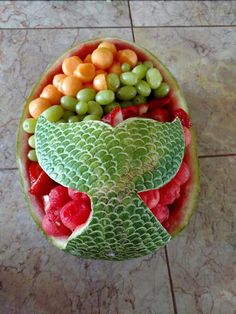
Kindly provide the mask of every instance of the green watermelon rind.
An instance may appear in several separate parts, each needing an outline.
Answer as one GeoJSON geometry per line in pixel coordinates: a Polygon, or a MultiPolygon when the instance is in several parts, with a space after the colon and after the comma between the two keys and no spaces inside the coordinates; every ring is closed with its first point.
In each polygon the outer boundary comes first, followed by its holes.
{"type": "MultiPolygon", "coordinates": [[[[22,142],[26,142],[27,136],[22,127],[23,122],[29,115],[28,110],[29,104],[37,92],[45,85],[47,78],[53,70],[57,68],[62,62],[64,58],[73,55],[87,45],[99,43],[105,41],[119,42],[128,46],[146,55],[147,59],[153,62],[155,66],[159,69],[170,86],[172,91],[172,97],[177,100],[177,108],[183,108],[189,115],[189,110],[182,91],[177,81],[166,66],[154,55],[144,48],[138,45],[119,38],[99,38],[87,41],[86,41],[68,50],[62,55],[52,64],[48,65],[47,67],[38,81],[33,87],[31,92],[24,106],[19,122],[17,135],[16,152],[16,159],[19,171],[19,179],[24,196],[29,208],[32,217],[37,226],[40,228],[46,237],[50,241],[59,248],[63,249],[68,240],[62,238],[60,239],[48,236],[41,227],[41,217],[39,213],[40,212],[34,209],[39,207],[36,198],[28,193],[29,187],[29,180],[26,167],[27,156],[25,152],[27,143],[22,144],[22,142]]],[[[184,210],[182,210],[184,214],[178,226],[171,234],[172,238],[185,228],[194,212],[195,209],[200,188],[199,183],[200,179],[199,168],[199,164],[197,154],[197,146],[195,133],[192,127],[191,129],[191,135],[192,137],[189,149],[190,160],[189,164],[191,168],[192,176],[191,192],[188,195],[185,200],[184,210]]]]}

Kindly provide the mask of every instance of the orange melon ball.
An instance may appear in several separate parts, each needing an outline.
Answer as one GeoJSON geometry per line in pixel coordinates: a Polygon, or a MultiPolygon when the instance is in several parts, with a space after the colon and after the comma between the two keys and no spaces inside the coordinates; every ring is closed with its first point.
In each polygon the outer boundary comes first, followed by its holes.
{"type": "Polygon", "coordinates": [[[107,69],[112,65],[113,61],[113,55],[111,51],[106,48],[97,48],[97,49],[93,51],[91,58],[92,58],[92,62],[97,68],[102,69],[107,69]]]}
{"type": "Polygon", "coordinates": [[[100,43],[98,47],[99,48],[106,48],[112,52],[113,56],[115,56],[117,52],[116,46],[111,42],[107,42],[105,41],[101,43],[100,43]]]}
{"type": "Polygon", "coordinates": [[[49,84],[43,90],[40,96],[41,97],[49,99],[52,105],[56,105],[60,103],[60,98],[62,97],[62,93],[54,86],[55,85],[49,84]]]}
{"type": "Polygon", "coordinates": [[[94,79],[95,75],[95,66],[91,63],[83,63],[79,64],[74,73],[81,81],[82,82],[87,83],[85,82],[90,82],[94,79]]]}
{"type": "Polygon", "coordinates": [[[108,73],[104,70],[99,69],[101,70],[96,70],[95,72],[95,76],[99,74],[106,74],[108,73]]]}
{"type": "Polygon", "coordinates": [[[63,72],[67,75],[73,75],[75,70],[76,70],[77,66],[82,63],[82,61],[79,57],[75,56],[71,56],[73,57],[69,57],[65,59],[64,60],[62,64],[62,68],[63,72]]]}
{"type": "Polygon", "coordinates": [[[58,74],[54,76],[53,81],[54,82],[52,82],[54,86],[58,88],[60,81],[66,77],[66,75],[64,74],[58,74]]]}
{"type": "Polygon", "coordinates": [[[89,54],[85,57],[84,62],[87,63],[92,63],[91,54],[89,54]]]}
{"type": "Polygon", "coordinates": [[[103,90],[107,90],[108,88],[106,80],[106,74],[100,74],[96,75],[96,76],[93,81],[93,86],[95,90],[99,91],[103,90]]]}
{"type": "Polygon", "coordinates": [[[115,63],[113,63],[113,64],[109,69],[109,73],[115,73],[119,75],[122,73],[121,66],[119,62],[115,63]]]}
{"type": "Polygon", "coordinates": [[[117,58],[120,63],[120,64],[127,63],[133,68],[137,64],[138,60],[136,53],[133,50],[129,49],[125,49],[123,50],[119,50],[117,53],[117,58]]]}
{"type": "Polygon", "coordinates": [[[61,87],[62,90],[64,95],[75,97],[78,91],[82,89],[82,84],[79,78],[75,76],[67,76],[63,81],[61,87]]]}
{"type": "Polygon", "coordinates": [[[31,101],[29,105],[29,112],[32,117],[36,119],[37,118],[41,115],[41,113],[47,109],[51,106],[51,103],[49,99],[41,97],[40,97],[31,101]]]}

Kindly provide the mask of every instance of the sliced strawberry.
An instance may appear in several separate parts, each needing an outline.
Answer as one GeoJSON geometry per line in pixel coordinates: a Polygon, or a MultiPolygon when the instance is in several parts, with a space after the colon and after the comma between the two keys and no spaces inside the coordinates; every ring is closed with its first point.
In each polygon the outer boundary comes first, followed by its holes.
{"type": "Polygon", "coordinates": [[[68,193],[71,199],[78,201],[80,203],[84,203],[88,205],[89,206],[91,206],[91,202],[89,196],[85,193],[78,191],[68,188],[68,193]]]}
{"type": "Polygon", "coordinates": [[[151,209],[152,212],[160,223],[162,223],[168,219],[169,215],[169,210],[167,206],[160,204],[158,204],[155,208],[151,209]]]}
{"type": "Polygon", "coordinates": [[[169,122],[170,120],[170,118],[168,110],[160,108],[154,110],[149,113],[148,113],[150,118],[161,122],[169,122]]]}
{"type": "Polygon", "coordinates": [[[29,176],[31,185],[37,180],[39,176],[42,171],[42,169],[39,164],[38,162],[31,162],[28,169],[29,173],[29,176]]]}
{"type": "Polygon", "coordinates": [[[137,106],[138,108],[138,115],[140,116],[146,113],[147,113],[148,109],[149,109],[148,104],[141,104],[137,106]]]}
{"type": "Polygon", "coordinates": [[[55,182],[42,170],[36,181],[32,184],[29,190],[29,191],[31,194],[39,196],[48,195],[51,190],[56,184],[56,182],[55,182]]]}
{"type": "Polygon", "coordinates": [[[174,178],[175,181],[180,185],[182,185],[187,182],[190,176],[190,172],[189,167],[186,162],[183,161],[179,169],[179,170],[174,178]]]}
{"type": "Polygon", "coordinates": [[[107,123],[114,127],[115,126],[123,121],[123,117],[121,108],[119,107],[115,107],[111,112],[102,118],[102,121],[107,123]]]}
{"type": "Polygon", "coordinates": [[[66,187],[59,185],[58,185],[51,190],[49,194],[49,201],[51,205],[52,206],[56,208],[61,209],[67,202],[71,200],[68,194],[68,190],[66,187]]]}
{"type": "Polygon", "coordinates": [[[140,192],[138,193],[141,198],[145,204],[146,204],[149,209],[155,208],[157,205],[159,201],[160,197],[159,191],[156,189],[152,190],[151,190],[140,192]]]}
{"type": "Polygon", "coordinates": [[[185,142],[185,146],[187,147],[191,142],[191,135],[190,130],[186,127],[185,126],[183,127],[185,142]]]}
{"type": "Polygon", "coordinates": [[[159,189],[160,197],[160,204],[164,205],[168,205],[173,203],[180,195],[180,186],[176,180],[175,181],[175,178],[168,183],[166,185],[159,189]]]}
{"type": "Polygon", "coordinates": [[[190,128],[192,125],[190,118],[186,112],[182,109],[178,109],[173,112],[173,118],[179,117],[177,118],[179,118],[181,122],[184,127],[190,128]]]}
{"type": "Polygon", "coordinates": [[[57,212],[49,211],[44,217],[42,223],[42,227],[47,235],[52,236],[68,236],[72,233],[71,232],[68,228],[64,226],[60,218],[59,212],[57,212]]]}
{"type": "Polygon", "coordinates": [[[85,223],[87,220],[89,216],[91,211],[91,207],[86,205],[85,203],[80,203],[77,201],[73,200],[64,205],[60,212],[60,214],[61,220],[66,227],[73,231],[77,227],[85,223]]]}
{"type": "Polygon", "coordinates": [[[171,100],[171,96],[169,95],[167,95],[167,96],[163,98],[153,99],[148,102],[148,106],[150,112],[151,111],[164,106],[168,104],[171,100]]]}

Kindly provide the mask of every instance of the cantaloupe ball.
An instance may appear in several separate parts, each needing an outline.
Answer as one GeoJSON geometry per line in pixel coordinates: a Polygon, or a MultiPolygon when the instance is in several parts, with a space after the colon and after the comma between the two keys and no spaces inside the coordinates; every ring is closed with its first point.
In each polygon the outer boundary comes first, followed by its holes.
{"type": "Polygon", "coordinates": [[[99,48],[106,48],[112,52],[113,56],[114,58],[117,52],[117,49],[115,45],[111,42],[107,42],[105,41],[101,43],[100,43],[98,47],[99,48]]]}
{"type": "Polygon", "coordinates": [[[66,76],[68,77],[64,78],[62,83],[61,88],[63,92],[64,95],[75,97],[78,91],[82,89],[82,83],[78,77],[74,76],[66,76]]]}
{"type": "Polygon", "coordinates": [[[113,61],[113,55],[111,51],[106,48],[97,48],[97,49],[93,51],[92,56],[91,55],[92,62],[97,68],[102,69],[107,69],[112,65],[113,61]]]}
{"type": "Polygon", "coordinates": [[[41,113],[47,109],[51,106],[51,103],[49,99],[41,97],[40,97],[31,101],[29,105],[29,112],[32,117],[36,119],[37,118],[41,115],[41,113]]]}
{"type": "Polygon", "coordinates": [[[84,62],[87,63],[92,63],[91,54],[89,54],[85,57],[84,62]]]}
{"type": "Polygon", "coordinates": [[[43,89],[43,90],[40,96],[41,97],[49,99],[52,105],[56,105],[60,103],[60,99],[63,95],[62,94],[54,85],[50,84],[43,89]]]}
{"type": "Polygon", "coordinates": [[[118,60],[120,64],[127,63],[133,68],[137,64],[138,60],[136,53],[133,50],[129,49],[125,49],[123,50],[119,50],[117,53],[117,60],[118,60]]]}
{"type": "Polygon", "coordinates": [[[66,77],[66,75],[64,74],[58,74],[54,76],[53,81],[54,82],[52,82],[55,87],[58,88],[60,81],[66,77]]]}
{"type": "Polygon", "coordinates": [[[109,68],[108,72],[109,70],[109,73],[114,73],[120,75],[122,73],[121,66],[119,62],[115,62],[117,63],[113,63],[113,65],[109,68]]]}
{"type": "Polygon", "coordinates": [[[96,75],[96,76],[93,81],[93,86],[95,90],[99,91],[103,90],[107,90],[108,88],[106,80],[106,74],[102,74],[104,73],[100,74],[96,75]]]}
{"type": "Polygon", "coordinates": [[[95,66],[91,63],[83,63],[79,64],[74,73],[81,81],[82,82],[86,82],[84,83],[90,82],[94,79],[95,75],[95,66]]]}
{"type": "Polygon", "coordinates": [[[67,75],[73,75],[75,70],[76,70],[77,66],[82,63],[82,60],[77,56],[71,56],[73,57],[69,57],[65,59],[64,60],[62,64],[62,68],[63,72],[67,75]]]}

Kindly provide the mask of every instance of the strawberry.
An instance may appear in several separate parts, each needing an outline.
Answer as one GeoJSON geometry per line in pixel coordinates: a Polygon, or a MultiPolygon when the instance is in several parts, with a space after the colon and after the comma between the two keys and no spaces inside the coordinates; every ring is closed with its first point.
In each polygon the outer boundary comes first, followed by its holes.
{"type": "Polygon", "coordinates": [[[102,118],[102,121],[107,123],[114,127],[115,126],[123,121],[123,117],[121,108],[119,107],[115,107],[111,112],[102,118]]]}
{"type": "Polygon", "coordinates": [[[154,215],[160,223],[162,223],[168,219],[169,215],[169,210],[167,206],[160,204],[159,203],[156,207],[151,210],[154,215]]]}
{"type": "Polygon", "coordinates": [[[179,118],[181,122],[184,127],[190,128],[192,125],[190,118],[186,112],[182,109],[178,109],[173,112],[173,118],[179,117],[177,118],[179,118]]]}
{"type": "Polygon", "coordinates": [[[60,212],[60,214],[61,220],[66,227],[73,231],[79,226],[85,223],[89,216],[92,208],[85,203],[80,203],[77,201],[73,200],[64,205],[60,212]]]}
{"type": "Polygon", "coordinates": [[[123,119],[125,120],[132,117],[137,117],[139,114],[139,110],[138,106],[128,106],[130,107],[122,108],[123,119]]]}
{"type": "Polygon", "coordinates": [[[78,201],[80,203],[85,203],[89,206],[91,206],[91,202],[89,196],[85,193],[81,192],[68,188],[68,193],[71,199],[78,201]]]}
{"type": "Polygon", "coordinates": [[[140,192],[138,193],[141,198],[145,204],[146,204],[149,209],[155,208],[157,205],[159,201],[160,197],[159,191],[156,188],[155,190],[151,190],[140,192]]]}
{"type": "Polygon", "coordinates": [[[149,113],[148,114],[150,118],[161,122],[166,122],[170,121],[169,112],[165,109],[159,108],[154,110],[149,113]]]}
{"type": "Polygon", "coordinates": [[[51,190],[49,194],[49,201],[51,205],[52,206],[56,208],[61,209],[69,200],[70,202],[70,198],[68,194],[68,190],[66,187],[59,185],[58,185],[51,190]]]}
{"type": "Polygon", "coordinates": [[[42,170],[38,177],[32,184],[29,190],[29,191],[31,194],[39,196],[48,195],[51,190],[56,184],[56,182],[55,182],[42,170]]]}

